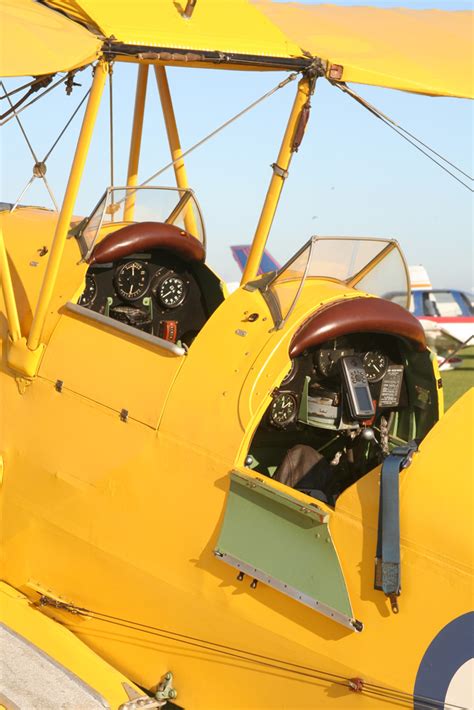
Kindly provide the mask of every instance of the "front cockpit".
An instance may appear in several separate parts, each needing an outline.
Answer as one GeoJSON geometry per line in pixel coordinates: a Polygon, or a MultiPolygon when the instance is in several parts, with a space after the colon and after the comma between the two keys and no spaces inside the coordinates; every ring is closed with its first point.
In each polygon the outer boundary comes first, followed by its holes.
{"type": "Polygon", "coordinates": [[[192,191],[167,188],[109,188],[91,215],[73,229],[79,242],[84,259],[89,265],[85,279],[85,287],[77,302],[79,306],[168,342],[189,346],[211,314],[224,299],[221,281],[205,264],[205,233],[200,211],[192,191]]]}

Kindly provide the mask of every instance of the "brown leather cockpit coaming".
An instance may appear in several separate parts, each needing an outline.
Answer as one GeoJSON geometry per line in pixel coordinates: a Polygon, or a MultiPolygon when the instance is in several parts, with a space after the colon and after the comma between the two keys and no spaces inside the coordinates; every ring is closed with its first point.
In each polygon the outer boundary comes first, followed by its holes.
{"type": "Polygon", "coordinates": [[[290,344],[289,353],[291,358],[295,358],[304,351],[347,334],[368,332],[381,333],[398,336],[406,339],[411,342],[414,347],[420,351],[426,348],[425,334],[422,326],[418,320],[402,307],[395,303],[380,298],[372,297],[368,298],[364,297],[337,301],[329,304],[312,315],[299,329],[295,334],[290,344]]]}
{"type": "Polygon", "coordinates": [[[142,222],[128,225],[108,234],[93,250],[88,262],[90,264],[97,264],[117,261],[131,254],[156,249],[162,249],[173,253],[187,262],[205,262],[205,249],[201,242],[189,233],[175,225],[157,222],[142,222]]]}

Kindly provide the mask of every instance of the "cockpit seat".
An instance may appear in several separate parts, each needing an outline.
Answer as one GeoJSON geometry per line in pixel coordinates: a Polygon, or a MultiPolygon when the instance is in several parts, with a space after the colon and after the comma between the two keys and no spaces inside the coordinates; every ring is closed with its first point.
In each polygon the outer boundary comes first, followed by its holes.
{"type": "Polygon", "coordinates": [[[291,358],[295,358],[306,350],[348,334],[369,332],[395,335],[405,338],[419,351],[423,351],[426,347],[426,340],[424,330],[418,319],[398,304],[381,298],[371,297],[365,297],[333,302],[317,311],[307,320],[303,324],[295,334],[290,344],[289,353],[291,358]]]}
{"type": "Polygon", "coordinates": [[[134,253],[142,252],[154,249],[161,249],[171,252],[186,262],[205,262],[205,250],[203,244],[197,239],[186,231],[172,224],[156,222],[141,222],[127,225],[109,234],[99,243],[95,246],[88,261],[89,264],[96,264],[114,262],[134,253]]]}
{"type": "Polygon", "coordinates": [[[328,498],[327,491],[330,486],[334,471],[328,462],[320,453],[310,446],[302,444],[297,444],[288,450],[274,474],[273,479],[290,487],[310,492],[310,494],[326,503],[330,502],[328,498]]]}

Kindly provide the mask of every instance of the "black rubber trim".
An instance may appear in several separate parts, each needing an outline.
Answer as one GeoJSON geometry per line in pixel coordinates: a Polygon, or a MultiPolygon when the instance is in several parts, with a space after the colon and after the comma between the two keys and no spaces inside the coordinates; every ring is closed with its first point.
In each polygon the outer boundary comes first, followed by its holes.
{"type": "Polygon", "coordinates": [[[140,54],[153,53],[159,54],[163,53],[183,56],[183,64],[187,63],[184,57],[188,55],[193,55],[193,59],[188,59],[189,63],[200,62],[212,62],[223,66],[228,65],[243,65],[263,67],[276,70],[302,70],[310,66],[314,60],[312,57],[298,57],[292,58],[270,57],[213,51],[141,45],[129,45],[124,43],[112,41],[106,41],[103,45],[103,53],[106,59],[111,60],[119,56],[125,56],[132,57],[140,54]]]}

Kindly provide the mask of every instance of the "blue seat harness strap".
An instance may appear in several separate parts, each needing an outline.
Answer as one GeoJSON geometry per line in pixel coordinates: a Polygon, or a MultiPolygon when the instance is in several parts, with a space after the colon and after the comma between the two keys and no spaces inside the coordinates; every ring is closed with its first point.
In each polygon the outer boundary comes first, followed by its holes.
{"type": "Polygon", "coordinates": [[[394,448],[384,461],[380,477],[380,488],[378,530],[375,573],[375,588],[383,591],[390,599],[393,613],[398,613],[397,597],[400,593],[401,587],[400,562],[400,520],[399,497],[399,472],[410,464],[414,453],[418,448],[417,442],[413,441],[405,445],[394,448]]]}

